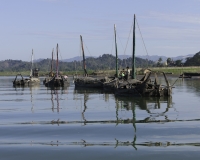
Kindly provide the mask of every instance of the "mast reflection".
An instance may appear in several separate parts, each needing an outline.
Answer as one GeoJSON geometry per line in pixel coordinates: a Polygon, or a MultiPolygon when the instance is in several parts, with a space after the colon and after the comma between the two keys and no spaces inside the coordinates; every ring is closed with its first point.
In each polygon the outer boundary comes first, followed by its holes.
{"type": "Polygon", "coordinates": [[[173,107],[172,98],[173,97],[158,97],[160,98],[154,97],[139,97],[135,98],[123,97],[116,97],[116,101],[120,104],[120,108],[124,108],[127,110],[132,110],[134,119],[131,121],[137,121],[135,122],[140,123],[145,123],[157,121],[156,118],[160,117],[164,117],[165,121],[164,119],[163,122],[168,121],[170,121],[166,113],[170,110],[169,109],[173,107]],[[143,120],[136,120],[135,113],[135,108],[137,108],[141,110],[146,110],[149,116],[147,117],[143,120]]]}
{"type": "Polygon", "coordinates": [[[32,113],[34,110],[34,95],[35,95],[37,94],[33,92],[36,92],[38,89],[39,91],[40,85],[38,84],[31,86],[13,86],[14,90],[15,88],[16,94],[17,95],[22,95],[27,94],[23,92],[26,90],[29,90],[30,92],[31,109],[32,113]]]}
{"type": "Polygon", "coordinates": [[[57,111],[58,113],[59,111],[59,102],[58,91],[56,90],[51,90],[51,95],[52,109],[53,113],[55,108],[57,111]],[[54,104],[55,103],[54,100],[56,100],[56,105],[57,103],[56,107],[57,105],[56,109],[54,104]],[[54,99],[54,97],[55,97],[55,98],[54,99]]]}

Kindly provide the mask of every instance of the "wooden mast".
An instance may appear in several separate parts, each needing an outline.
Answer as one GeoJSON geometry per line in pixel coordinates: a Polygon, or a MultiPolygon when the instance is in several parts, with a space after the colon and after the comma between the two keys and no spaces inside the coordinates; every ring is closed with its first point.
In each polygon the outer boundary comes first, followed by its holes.
{"type": "Polygon", "coordinates": [[[132,77],[130,78],[135,79],[136,78],[135,71],[135,21],[136,17],[134,13],[134,18],[133,31],[133,47],[132,60],[132,77]]]}
{"type": "Polygon", "coordinates": [[[57,45],[57,57],[56,70],[56,76],[58,79],[58,43],[57,45]]]}
{"type": "Polygon", "coordinates": [[[31,64],[30,77],[34,76],[33,75],[33,70],[32,72],[33,68],[33,48],[32,50],[31,60],[31,64]]]}
{"type": "Polygon", "coordinates": [[[86,63],[84,51],[83,43],[82,36],[80,34],[81,46],[82,50],[83,62],[83,67],[85,74],[85,76],[87,76],[86,63]]]}
{"type": "Polygon", "coordinates": [[[115,40],[115,44],[116,58],[116,77],[118,77],[118,59],[117,48],[116,35],[116,25],[114,23],[114,30],[115,40]]]}
{"type": "Polygon", "coordinates": [[[53,57],[54,49],[52,49],[52,55],[51,68],[51,73],[50,71],[52,77],[53,71],[53,57]]]}

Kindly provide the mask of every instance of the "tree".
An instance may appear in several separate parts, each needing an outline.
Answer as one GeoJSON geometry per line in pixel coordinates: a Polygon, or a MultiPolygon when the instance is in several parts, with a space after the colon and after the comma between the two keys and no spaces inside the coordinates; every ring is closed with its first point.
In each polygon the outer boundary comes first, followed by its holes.
{"type": "Polygon", "coordinates": [[[172,63],[172,59],[171,58],[167,58],[167,66],[170,66],[172,63]]]}
{"type": "Polygon", "coordinates": [[[162,67],[163,66],[162,64],[162,60],[161,56],[158,60],[157,65],[158,67],[162,67]]]}
{"type": "Polygon", "coordinates": [[[187,66],[200,66],[200,52],[196,53],[193,57],[186,58],[186,61],[184,65],[187,66]]]}
{"type": "Polygon", "coordinates": [[[176,66],[182,66],[182,60],[176,60],[175,63],[176,66]]]}

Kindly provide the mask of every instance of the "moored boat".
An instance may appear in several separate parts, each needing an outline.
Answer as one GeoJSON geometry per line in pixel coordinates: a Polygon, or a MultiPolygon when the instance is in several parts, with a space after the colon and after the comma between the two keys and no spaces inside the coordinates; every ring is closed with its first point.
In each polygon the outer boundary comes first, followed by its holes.
{"type": "Polygon", "coordinates": [[[67,85],[69,85],[70,82],[69,81],[68,77],[65,75],[59,75],[58,67],[59,69],[58,62],[59,62],[58,59],[58,43],[57,45],[57,54],[56,69],[56,74],[55,74],[50,77],[46,79],[45,84],[46,87],[63,87],[67,85]]]}
{"type": "Polygon", "coordinates": [[[13,82],[13,86],[30,86],[39,85],[40,83],[39,74],[39,70],[38,68],[34,68],[33,70],[33,49],[32,51],[31,61],[31,65],[30,76],[28,78],[24,78],[20,73],[16,75],[16,76],[13,82]]]}
{"type": "Polygon", "coordinates": [[[139,80],[136,77],[135,57],[135,25],[136,17],[134,14],[133,33],[133,44],[132,63],[132,70],[130,76],[128,75],[128,71],[127,73],[127,77],[122,81],[119,80],[115,85],[115,95],[120,96],[130,96],[134,97],[135,96],[154,97],[171,96],[172,92],[172,85],[171,87],[164,72],[162,72],[163,75],[166,82],[166,85],[164,86],[158,83],[158,80],[156,72],[154,72],[148,69],[145,70],[145,73],[143,78],[139,80]],[[155,81],[152,81],[150,77],[151,77],[153,73],[154,75],[155,81]]]}
{"type": "Polygon", "coordinates": [[[86,69],[86,63],[84,51],[82,36],[80,35],[81,46],[82,50],[83,62],[84,75],[85,76],[81,77],[74,76],[74,81],[75,87],[84,87],[89,88],[87,87],[92,88],[103,88],[103,84],[106,80],[106,77],[100,77],[102,78],[94,77],[89,77],[86,69]]]}

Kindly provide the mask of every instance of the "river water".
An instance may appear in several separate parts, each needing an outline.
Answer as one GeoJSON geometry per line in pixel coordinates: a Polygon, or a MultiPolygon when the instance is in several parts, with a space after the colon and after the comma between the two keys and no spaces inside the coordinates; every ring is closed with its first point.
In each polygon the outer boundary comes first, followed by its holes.
{"type": "Polygon", "coordinates": [[[171,84],[176,81],[171,98],[132,98],[116,97],[111,93],[106,93],[101,90],[89,89],[75,89],[72,78],[69,86],[55,90],[47,89],[42,83],[42,77],[40,86],[21,88],[13,88],[12,83],[13,77],[0,77],[0,160],[18,160],[27,159],[31,160],[40,159],[46,159],[50,160],[57,159],[79,159],[86,160],[93,159],[97,160],[124,159],[128,160],[131,159],[174,159],[178,160],[189,159],[199,159],[200,155],[200,93],[200,79],[196,78],[186,79],[177,79],[177,77],[168,77],[171,84]]]}

